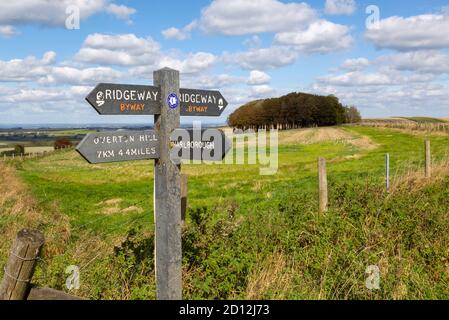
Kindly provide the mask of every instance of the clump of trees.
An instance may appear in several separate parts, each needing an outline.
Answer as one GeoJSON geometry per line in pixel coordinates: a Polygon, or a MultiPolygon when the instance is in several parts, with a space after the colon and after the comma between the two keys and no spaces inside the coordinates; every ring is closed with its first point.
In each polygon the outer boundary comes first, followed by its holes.
{"type": "Polygon", "coordinates": [[[59,139],[54,142],[54,148],[55,150],[69,148],[73,147],[73,145],[71,141],[67,139],[63,138],[59,139]]]}
{"type": "Polygon", "coordinates": [[[346,117],[345,116],[346,120],[345,123],[360,123],[362,120],[362,118],[359,111],[358,110],[355,106],[348,106],[350,107],[345,107],[346,117]]]}
{"type": "Polygon", "coordinates": [[[16,156],[25,155],[25,147],[22,145],[15,145],[14,148],[14,150],[11,150],[0,152],[0,155],[1,157],[6,156],[10,157],[12,156],[16,156]]]}
{"type": "Polygon", "coordinates": [[[344,106],[339,102],[338,98],[332,95],[324,96],[302,93],[290,93],[290,94],[277,98],[253,101],[240,107],[229,116],[228,121],[229,126],[245,130],[248,129],[263,129],[274,128],[282,130],[296,128],[322,126],[330,126],[348,123],[356,123],[361,121],[361,117],[359,112],[355,106],[348,107],[344,106]]]}

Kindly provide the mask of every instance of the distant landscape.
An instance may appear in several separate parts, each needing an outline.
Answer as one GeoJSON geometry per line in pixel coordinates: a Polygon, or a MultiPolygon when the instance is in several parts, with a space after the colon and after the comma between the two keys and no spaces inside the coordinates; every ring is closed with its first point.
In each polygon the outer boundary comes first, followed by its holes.
{"type": "MultiPolygon", "coordinates": [[[[449,297],[449,275],[448,236],[449,134],[445,118],[398,118],[366,119],[360,123],[329,127],[286,129],[279,133],[279,170],[275,176],[259,176],[258,165],[208,165],[206,171],[202,165],[182,165],[182,173],[189,176],[188,206],[183,234],[183,296],[188,299],[444,299],[449,297]],[[329,189],[329,210],[325,213],[318,213],[317,157],[327,158],[329,189]],[[374,264],[380,268],[382,285],[380,290],[370,291],[365,288],[366,267],[374,264]],[[424,177],[424,140],[430,140],[432,148],[432,179],[424,177]],[[387,152],[391,160],[391,187],[389,193],[385,191],[384,157],[387,152]]],[[[58,289],[91,299],[155,299],[154,266],[154,228],[152,195],[153,189],[153,163],[149,161],[96,165],[89,165],[72,149],[57,151],[38,158],[8,160],[0,164],[1,188],[8,191],[0,195],[0,234],[2,239],[13,239],[15,231],[23,227],[39,228],[45,232],[47,244],[35,276],[37,285],[58,289]],[[82,284],[79,290],[69,291],[65,286],[65,268],[69,265],[81,265],[82,284]]],[[[3,131],[2,143],[11,146],[20,141],[31,148],[36,145],[51,146],[51,140],[61,137],[73,139],[98,128],[86,129],[65,128],[60,130],[22,130],[9,132],[13,140],[3,131]]],[[[0,246],[0,265],[8,257],[10,241],[4,241],[0,246]]],[[[237,138],[228,127],[225,132],[232,139],[237,138]]],[[[245,148],[244,144],[233,148],[245,148]]]]}

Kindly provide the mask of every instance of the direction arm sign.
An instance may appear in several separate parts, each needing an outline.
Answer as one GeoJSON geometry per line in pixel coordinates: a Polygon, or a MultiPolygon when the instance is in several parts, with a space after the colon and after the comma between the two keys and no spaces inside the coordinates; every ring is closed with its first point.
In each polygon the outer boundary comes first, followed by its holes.
{"type": "Polygon", "coordinates": [[[181,116],[220,116],[228,104],[225,99],[219,91],[204,90],[186,89],[180,89],[181,112],[181,116]]]}
{"type": "Polygon", "coordinates": [[[232,143],[226,136],[222,130],[214,129],[177,129],[171,134],[171,139],[174,143],[171,154],[172,161],[177,161],[181,159],[185,160],[208,161],[221,161],[232,147],[232,143]]]}
{"type": "Polygon", "coordinates": [[[89,94],[86,99],[93,108],[101,115],[147,115],[160,114],[161,103],[160,100],[161,97],[160,88],[154,86],[99,83],[89,94]]]}
{"type": "Polygon", "coordinates": [[[145,131],[125,131],[103,132],[87,134],[83,140],[78,145],[76,149],[90,164],[137,160],[154,159],[159,158],[159,149],[158,138],[154,130],[147,130],[145,131]]]}

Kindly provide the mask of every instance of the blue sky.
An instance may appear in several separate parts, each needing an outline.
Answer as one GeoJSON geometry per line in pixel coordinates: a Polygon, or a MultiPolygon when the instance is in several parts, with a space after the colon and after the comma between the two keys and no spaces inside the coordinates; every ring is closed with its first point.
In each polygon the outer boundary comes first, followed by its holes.
{"type": "MultiPolygon", "coordinates": [[[[410,116],[415,115],[449,117],[448,81],[449,67],[449,1],[433,0],[360,1],[350,0],[280,1],[274,0],[154,1],[98,0],[25,0],[0,3],[0,124],[37,123],[152,123],[152,117],[119,116],[99,116],[83,99],[97,82],[152,84],[152,71],[165,66],[181,70],[181,87],[219,89],[230,103],[222,117],[200,119],[209,122],[224,122],[229,113],[248,101],[282,95],[294,91],[336,95],[345,104],[357,106],[365,117],[410,116]],[[78,11],[80,15],[79,29],[67,29],[67,22],[75,22],[78,11]],[[378,17],[372,16],[373,8],[379,12],[378,17]]],[[[183,123],[199,119],[183,118],[183,123]]]]}

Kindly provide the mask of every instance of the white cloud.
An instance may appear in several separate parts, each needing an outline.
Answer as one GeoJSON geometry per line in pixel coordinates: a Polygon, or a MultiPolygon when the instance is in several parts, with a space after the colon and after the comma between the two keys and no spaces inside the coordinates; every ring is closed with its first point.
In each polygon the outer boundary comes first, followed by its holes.
{"type": "Polygon", "coordinates": [[[292,31],[279,33],[275,35],[275,44],[294,46],[301,52],[310,53],[327,53],[349,49],[353,42],[353,38],[349,33],[349,29],[347,26],[336,24],[326,20],[320,20],[315,22],[314,22],[305,30],[292,31]]]}
{"type": "Polygon", "coordinates": [[[203,9],[199,23],[200,28],[207,33],[220,33],[226,35],[239,35],[269,32],[275,32],[286,31],[306,25],[317,18],[317,12],[306,3],[285,3],[275,0],[254,0],[250,1],[244,0],[214,0],[209,6],[203,9]]]}
{"type": "Polygon", "coordinates": [[[188,75],[199,73],[209,68],[216,62],[217,58],[213,55],[209,53],[199,52],[197,53],[191,53],[186,56],[182,58],[178,57],[174,57],[167,55],[161,55],[155,63],[151,65],[137,66],[129,69],[129,74],[135,77],[146,79],[152,78],[153,72],[155,70],[167,67],[174,69],[179,70],[181,74],[188,75]]]}
{"type": "Polygon", "coordinates": [[[217,58],[213,54],[202,52],[198,52],[196,53],[190,53],[183,59],[176,58],[165,55],[161,57],[156,66],[158,68],[169,67],[178,70],[182,73],[197,73],[210,67],[215,63],[217,58]]]}
{"type": "Polygon", "coordinates": [[[48,51],[41,59],[32,56],[21,59],[15,59],[7,61],[0,61],[0,82],[32,82],[46,86],[51,85],[82,84],[94,84],[98,82],[112,81],[118,79],[123,76],[121,72],[105,67],[89,68],[59,65],[55,65],[56,61],[56,53],[52,51],[48,51]]]}
{"type": "Polygon", "coordinates": [[[268,83],[271,81],[271,77],[269,75],[262,71],[256,70],[254,70],[250,72],[250,75],[248,80],[248,84],[251,85],[263,85],[268,83]]]}
{"type": "Polygon", "coordinates": [[[172,27],[162,31],[162,33],[165,39],[172,39],[181,40],[185,40],[190,38],[190,34],[179,29],[174,27],[172,27]]]}
{"type": "Polygon", "coordinates": [[[290,48],[282,46],[274,46],[272,47],[251,49],[245,52],[229,53],[223,53],[223,62],[230,64],[236,64],[245,69],[250,70],[263,70],[281,67],[294,63],[297,59],[298,53],[290,48]]]}
{"type": "Polygon", "coordinates": [[[122,73],[116,70],[109,68],[104,67],[90,68],[80,69],[72,67],[64,66],[66,67],[55,67],[51,68],[50,73],[47,75],[39,79],[39,83],[44,84],[53,84],[57,85],[66,84],[95,84],[101,82],[109,82],[123,78],[122,73]]]}
{"type": "Polygon", "coordinates": [[[46,53],[45,53],[43,57],[39,59],[33,56],[28,57],[23,59],[15,59],[7,61],[0,61],[0,82],[15,82],[30,81],[38,79],[43,76],[47,75],[49,72],[49,65],[55,62],[56,54],[51,51],[46,53]]]}
{"type": "Polygon", "coordinates": [[[275,90],[268,85],[259,85],[251,87],[251,98],[265,98],[274,94],[275,90]]]}
{"type": "Polygon", "coordinates": [[[218,60],[212,53],[200,52],[186,54],[166,53],[162,52],[159,44],[150,38],[140,38],[132,34],[112,35],[94,34],[88,36],[84,42],[83,47],[75,56],[75,60],[87,63],[106,65],[112,65],[132,67],[129,71],[134,75],[142,76],[145,78],[152,76],[152,71],[164,67],[169,67],[178,70],[182,73],[196,73],[204,70],[212,66],[218,60]]]}
{"type": "Polygon", "coordinates": [[[353,71],[341,75],[327,76],[322,77],[318,79],[320,83],[328,85],[341,86],[370,86],[389,85],[393,84],[392,79],[388,75],[380,73],[374,73],[368,74],[357,71],[353,71]]]}
{"type": "Polygon", "coordinates": [[[319,83],[326,85],[357,88],[358,87],[389,86],[391,87],[416,83],[423,83],[435,81],[435,76],[429,73],[417,74],[416,73],[404,72],[395,69],[389,66],[385,66],[374,72],[351,71],[340,75],[329,75],[317,78],[319,83]]]}
{"type": "Polygon", "coordinates": [[[428,51],[421,51],[400,53],[384,56],[377,59],[379,63],[387,64],[398,70],[415,72],[429,74],[433,74],[437,75],[442,74],[449,74],[449,55],[443,53],[435,50],[430,50],[428,51]]]}
{"type": "Polygon", "coordinates": [[[165,39],[170,39],[181,40],[179,41],[190,39],[192,30],[196,28],[198,22],[194,21],[181,29],[180,29],[173,27],[163,30],[162,33],[165,39]]]}
{"type": "Polygon", "coordinates": [[[345,60],[343,64],[342,63],[342,68],[345,69],[353,71],[358,70],[364,69],[370,65],[370,61],[366,58],[355,58],[353,59],[349,59],[345,60]]]}
{"type": "Polygon", "coordinates": [[[366,38],[375,44],[379,48],[388,48],[403,51],[430,49],[438,49],[449,48],[449,32],[445,32],[449,29],[449,15],[445,14],[428,14],[409,17],[407,18],[395,16],[384,19],[379,22],[379,28],[369,28],[365,34],[366,38]]]}
{"type": "Polygon", "coordinates": [[[215,89],[219,90],[225,88],[223,87],[228,87],[243,83],[246,81],[246,78],[227,74],[211,75],[200,75],[190,76],[189,74],[185,74],[181,76],[182,87],[190,87],[208,89],[215,89]]]}
{"type": "Polygon", "coordinates": [[[139,38],[132,34],[113,35],[97,34],[93,34],[88,36],[84,42],[83,47],[75,56],[75,60],[90,63],[105,64],[127,66],[142,64],[151,64],[155,63],[160,53],[160,48],[159,44],[150,38],[139,38]]]}
{"type": "Polygon", "coordinates": [[[326,0],[325,7],[325,13],[329,15],[349,15],[353,14],[356,10],[356,4],[355,0],[326,0]]]}
{"type": "Polygon", "coordinates": [[[5,37],[3,38],[8,38],[12,37],[17,34],[18,34],[18,32],[13,26],[9,25],[0,25],[0,36],[5,37]]]}
{"type": "Polygon", "coordinates": [[[128,7],[124,5],[121,5],[111,4],[106,7],[106,12],[107,12],[115,16],[119,19],[124,20],[130,22],[130,16],[136,13],[136,9],[128,7]]]}
{"type": "Polygon", "coordinates": [[[447,94],[449,87],[441,84],[425,82],[419,83],[406,83],[401,86],[392,86],[350,87],[341,87],[317,83],[312,86],[311,91],[317,94],[334,94],[345,104],[355,105],[361,110],[364,117],[408,116],[425,115],[441,117],[447,114],[449,110],[449,100],[447,100],[447,94]]]}
{"type": "Polygon", "coordinates": [[[110,4],[108,0],[61,0],[57,1],[41,0],[24,0],[20,1],[0,1],[0,24],[13,25],[33,24],[47,26],[55,26],[64,27],[68,15],[65,10],[69,7],[75,7],[79,9],[81,21],[93,15],[103,11],[108,12],[119,18],[129,18],[129,15],[135,12],[135,9],[130,8],[123,5],[110,4]]]}

